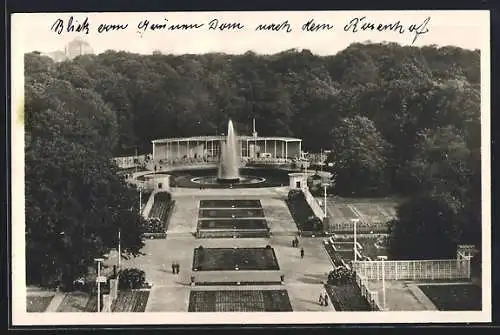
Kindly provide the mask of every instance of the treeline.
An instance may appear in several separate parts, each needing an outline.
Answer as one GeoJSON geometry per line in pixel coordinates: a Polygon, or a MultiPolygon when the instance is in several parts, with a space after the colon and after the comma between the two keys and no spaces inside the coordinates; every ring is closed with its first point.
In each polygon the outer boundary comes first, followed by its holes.
{"type": "Polygon", "coordinates": [[[26,204],[28,234],[41,233],[46,239],[32,238],[28,259],[31,264],[46,263],[44,272],[54,259],[71,257],[69,253],[52,250],[48,257],[41,251],[49,242],[65,251],[71,244],[58,245],[60,237],[70,235],[85,245],[72,261],[89,260],[97,253],[115,243],[117,221],[130,226],[129,251],[137,252],[140,247],[140,234],[131,227],[137,213],[131,215],[127,221],[113,213],[128,211],[134,200],[122,180],[115,176],[115,167],[108,161],[111,156],[133,154],[136,148],[141,152],[151,152],[151,139],[167,137],[220,134],[226,130],[228,117],[233,120],[239,133],[250,134],[254,117],[260,135],[301,137],[306,150],[317,153],[322,149],[333,150],[328,159],[336,176],[335,192],[340,195],[380,195],[396,193],[423,194],[441,199],[452,208],[453,222],[462,221],[455,236],[477,236],[480,229],[480,83],[479,52],[452,47],[403,47],[396,44],[353,44],[334,56],[320,57],[306,50],[289,50],[275,55],[257,55],[251,52],[240,55],[213,54],[193,55],[143,55],[111,51],[98,55],[84,55],[58,64],[36,52],[25,55],[26,204]],[[112,226],[97,224],[102,221],[113,222],[112,226]],[[95,236],[110,236],[104,242],[95,236]],[[99,249],[89,247],[93,243],[99,244],[99,249]]]}

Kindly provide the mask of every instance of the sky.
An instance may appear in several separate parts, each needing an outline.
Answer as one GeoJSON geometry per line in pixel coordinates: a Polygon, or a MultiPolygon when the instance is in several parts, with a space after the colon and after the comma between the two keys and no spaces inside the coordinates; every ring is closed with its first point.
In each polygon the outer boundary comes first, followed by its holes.
{"type": "Polygon", "coordinates": [[[49,52],[64,49],[65,44],[78,36],[90,43],[95,53],[99,54],[107,50],[123,50],[136,53],[149,54],[156,50],[166,53],[176,54],[218,52],[233,54],[243,53],[250,50],[260,54],[270,54],[294,48],[299,49],[308,49],[317,55],[332,55],[345,48],[353,42],[394,42],[404,45],[411,45],[415,34],[409,32],[409,25],[421,25],[427,17],[431,17],[425,27],[428,31],[417,38],[413,45],[418,46],[434,44],[440,46],[452,45],[468,49],[479,49],[489,37],[489,12],[477,11],[330,11],[248,12],[132,13],[32,13],[13,14],[12,22],[13,46],[23,53],[32,51],[49,52]],[[358,28],[364,22],[390,24],[399,21],[405,30],[402,34],[391,31],[370,31],[346,32],[343,28],[353,20],[364,16],[364,21],[359,21],[358,28]],[[146,30],[139,34],[138,23],[149,20],[149,29],[153,23],[182,24],[204,23],[200,29],[191,31],[146,30]],[[89,23],[89,34],[63,31],[60,35],[50,30],[52,26],[60,17],[66,26],[71,15],[75,21],[82,22],[87,18],[89,23]],[[229,23],[238,22],[246,27],[242,30],[230,31],[208,30],[208,23],[214,19],[229,23]],[[292,32],[278,31],[254,31],[258,24],[281,23],[285,21],[289,22],[292,32]],[[316,23],[326,23],[333,25],[333,29],[315,32],[301,31],[302,25],[313,18],[316,23]],[[99,24],[129,24],[125,30],[98,33],[99,24]]]}

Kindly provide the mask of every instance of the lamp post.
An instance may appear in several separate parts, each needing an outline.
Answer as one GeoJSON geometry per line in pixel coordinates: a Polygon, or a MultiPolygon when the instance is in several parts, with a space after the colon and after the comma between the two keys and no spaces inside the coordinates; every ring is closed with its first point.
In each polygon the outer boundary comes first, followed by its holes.
{"type": "Polygon", "coordinates": [[[354,262],[357,262],[357,223],[359,222],[359,218],[355,218],[350,220],[353,222],[354,238],[354,262]]]}
{"type": "Polygon", "coordinates": [[[96,280],[97,286],[97,312],[101,312],[100,305],[101,305],[100,288],[100,284],[102,281],[100,270],[101,266],[101,263],[105,260],[102,258],[96,258],[94,259],[97,263],[97,276],[96,280]]]}
{"type": "Polygon", "coordinates": [[[135,156],[134,158],[135,162],[134,160],[135,169],[135,173],[137,174],[138,154],[138,149],[139,148],[135,147],[135,156]]]}
{"type": "Polygon", "coordinates": [[[118,232],[118,246],[117,248],[118,252],[118,256],[117,263],[118,271],[122,270],[121,269],[121,229],[119,229],[118,232]]]}
{"type": "Polygon", "coordinates": [[[327,188],[328,184],[327,183],[323,183],[324,191],[324,217],[326,220],[327,216],[327,188]]]}
{"type": "Polygon", "coordinates": [[[387,260],[387,256],[378,256],[378,258],[382,263],[382,284],[383,302],[383,310],[386,310],[386,297],[385,278],[385,260],[387,260]]]}
{"type": "Polygon", "coordinates": [[[139,186],[139,212],[141,215],[142,211],[142,186],[139,186]]]}

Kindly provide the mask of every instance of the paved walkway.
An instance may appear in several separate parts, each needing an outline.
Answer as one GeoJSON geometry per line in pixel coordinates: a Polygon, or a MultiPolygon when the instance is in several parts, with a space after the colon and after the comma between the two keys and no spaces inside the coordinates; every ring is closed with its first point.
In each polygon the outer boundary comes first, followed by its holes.
{"type": "Polygon", "coordinates": [[[184,196],[180,197],[174,197],[175,203],[173,211],[171,215],[168,230],[168,234],[185,233],[192,233],[196,232],[198,215],[199,203],[197,198],[192,196],[184,196]]]}
{"type": "Polygon", "coordinates": [[[289,211],[288,207],[285,202],[281,199],[273,198],[261,198],[261,203],[268,225],[271,230],[272,234],[283,235],[288,235],[292,236],[296,235],[298,231],[295,223],[289,211]]]}
{"type": "Polygon", "coordinates": [[[426,310],[433,311],[437,311],[438,309],[434,304],[416,284],[407,284],[407,286],[410,291],[419,302],[423,305],[424,305],[426,310]]]}
{"type": "MultiPolygon", "coordinates": [[[[417,297],[404,281],[391,281],[385,281],[386,293],[386,309],[390,311],[417,311],[430,310],[426,300],[417,294],[417,297]]],[[[383,306],[383,296],[382,281],[370,280],[368,283],[369,288],[378,292],[381,306],[383,306]]]]}

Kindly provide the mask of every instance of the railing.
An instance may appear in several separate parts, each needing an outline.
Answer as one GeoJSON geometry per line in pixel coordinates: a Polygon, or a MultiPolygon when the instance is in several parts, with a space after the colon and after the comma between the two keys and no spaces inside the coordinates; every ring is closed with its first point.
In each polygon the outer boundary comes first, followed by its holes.
{"type": "Polygon", "coordinates": [[[146,155],[139,155],[137,156],[136,156],[114,157],[113,159],[120,168],[129,168],[139,166],[144,163],[146,159],[146,155]]]}
{"type": "Polygon", "coordinates": [[[353,263],[354,271],[367,279],[371,279],[382,280],[382,269],[384,269],[385,279],[390,280],[423,280],[454,279],[470,279],[470,260],[466,259],[449,259],[447,260],[406,260],[384,261],[360,261],[353,263]]]}
{"type": "Polygon", "coordinates": [[[148,218],[154,203],[155,191],[153,191],[150,196],[145,206],[144,205],[144,209],[142,212],[142,214],[144,218],[148,218]]]}
{"type": "Polygon", "coordinates": [[[368,287],[368,284],[365,278],[358,273],[356,271],[356,282],[358,286],[360,289],[362,296],[366,299],[373,311],[379,311],[383,310],[380,305],[379,302],[379,296],[378,292],[370,290],[368,287]]]}
{"type": "MultiPolygon", "coordinates": [[[[389,225],[386,223],[377,223],[363,224],[360,222],[358,222],[356,227],[358,233],[386,233],[389,229],[389,225]]],[[[354,228],[354,223],[349,221],[345,222],[333,222],[329,221],[329,232],[337,232],[341,233],[344,232],[348,232],[352,233],[354,228]]]]}

